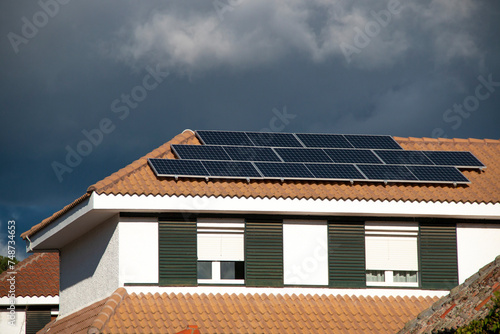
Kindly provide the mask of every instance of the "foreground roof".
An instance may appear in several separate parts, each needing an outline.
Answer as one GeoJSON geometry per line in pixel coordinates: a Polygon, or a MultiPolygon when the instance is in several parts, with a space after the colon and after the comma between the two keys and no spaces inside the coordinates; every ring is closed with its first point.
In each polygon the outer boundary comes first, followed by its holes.
{"type": "Polygon", "coordinates": [[[347,333],[393,333],[400,329],[406,321],[416,316],[420,311],[433,303],[438,298],[422,297],[369,297],[310,295],[223,294],[146,294],[128,294],[124,288],[119,288],[108,298],[47,325],[40,333],[116,333],[176,333],[191,325],[198,326],[201,333],[321,333],[326,332],[347,333]]]}
{"type": "Polygon", "coordinates": [[[248,198],[282,198],[305,199],[350,200],[438,202],[473,203],[500,203],[500,140],[408,138],[395,137],[396,141],[406,150],[465,151],[470,151],[487,167],[484,171],[466,170],[462,173],[470,180],[472,184],[455,187],[441,184],[400,184],[366,183],[297,181],[253,180],[249,183],[244,180],[212,179],[208,181],[201,179],[178,179],[157,177],[148,163],[148,158],[175,159],[170,144],[201,145],[193,131],[186,130],[165,144],[122,169],[89,187],[86,193],[64,208],[23,234],[22,237],[31,236],[88,198],[93,193],[111,195],[150,195],[173,196],[204,196],[248,198]]]}
{"type": "Polygon", "coordinates": [[[0,296],[8,296],[10,282],[6,280],[11,276],[10,272],[15,272],[16,288],[15,293],[17,297],[36,297],[59,296],[59,255],[55,252],[50,253],[36,253],[30,256],[16,265],[13,270],[7,270],[0,274],[0,296]]]}
{"type": "Polygon", "coordinates": [[[442,330],[456,328],[469,324],[471,321],[484,318],[489,313],[488,303],[496,291],[500,291],[500,255],[496,260],[487,265],[460,285],[451,290],[450,294],[440,299],[429,308],[418,315],[418,317],[407,323],[404,328],[399,332],[400,334],[407,333],[431,333],[442,330]]]}

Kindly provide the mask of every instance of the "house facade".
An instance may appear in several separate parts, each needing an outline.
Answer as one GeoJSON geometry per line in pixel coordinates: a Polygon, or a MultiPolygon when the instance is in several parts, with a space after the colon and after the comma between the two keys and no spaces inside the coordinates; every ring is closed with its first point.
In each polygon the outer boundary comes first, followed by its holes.
{"type": "MultiPolygon", "coordinates": [[[[101,301],[119,292],[124,304],[160,294],[174,294],[178,300],[195,296],[246,296],[224,299],[224,303],[254,305],[253,316],[264,310],[247,301],[258,296],[325,296],[329,298],[365,298],[368,302],[403,309],[419,302],[420,309],[409,311],[399,318],[396,328],[380,327],[377,332],[397,331],[406,322],[500,254],[500,140],[394,138],[405,151],[470,151],[486,168],[460,170],[470,183],[457,185],[425,182],[382,182],[310,180],[287,178],[226,178],[161,176],[149,159],[180,159],[172,145],[199,145],[204,143],[195,132],[187,130],[164,145],[89,188],[86,194],[23,234],[31,251],[58,250],[60,254],[60,315],[54,325],[101,301]]],[[[295,321],[300,322],[301,312],[318,301],[320,297],[299,301],[310,305],[298,309],[295,321]]],[[[187,307],[185,314],[193,314],[192,321],[204,322],[206,318],[187,307]]],[[[169,330],[175,332],[195,323],[185,323],[169,330]]],[[[324,327],[329,321],[322,317],[315,326],[324,327]]],[[[282,304],[268,300],[267,304],[282,308],[282,304]]],[[[211,332],[208,322],[200,331],[211,332]]],[[[371,322],[369,310],[364,321],[371,322]]],[[[109,316],[104,323],[113,326],[109,316]]],[[[261,332],[273,332],[262,327],[261,332]]]]}

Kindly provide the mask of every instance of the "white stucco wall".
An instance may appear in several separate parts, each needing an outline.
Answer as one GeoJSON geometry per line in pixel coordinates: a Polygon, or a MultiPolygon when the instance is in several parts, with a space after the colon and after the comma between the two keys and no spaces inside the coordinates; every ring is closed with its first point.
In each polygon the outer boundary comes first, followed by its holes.
{"type": "Polygon", "coordinates": [[[494,260],[496,256],[500,255],[500,225],[486,224],[482,225],[474,224],[465,224],[461,223],[457,225],[457,250],[458,260],[459,282],[461,284],[469,277],[474,274],[485,265],[494,260]]]}
{"type": "Polygon", "coordinates": [[[15,317],[14,326],[9,323],[11,321],[10,316],[10,311],[7,309],[0,309],[0,333],[25,333],[26,316],[26,312],[24,310],[20,311],[15,311],[15,317]]]}
{"type": "Polygon", "coordinates": [[[60,252],[60,317],[67,315],[74,311],[82,308],[111,295],[119,286],[119,262],[118,253],[119,249],[118,224],[118,215],[109,219],[68,245],[62,248],[60,252]]]}
{"type": "Polygon", "coordinates": [[[135,218],[121,217],[119,225],[119,272],[120,276],[119,281],[121,287],[126,283],[158,283],[159,275],[158,270],[159,266],[158,262],[159,258],[158,245],[158,223],[156,218],[135,218]]]}

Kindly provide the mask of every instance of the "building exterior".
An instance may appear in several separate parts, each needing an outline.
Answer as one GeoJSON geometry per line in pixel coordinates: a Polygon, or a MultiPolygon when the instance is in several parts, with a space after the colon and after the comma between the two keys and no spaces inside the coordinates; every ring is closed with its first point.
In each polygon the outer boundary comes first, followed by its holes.
{"type": "Polygon", "coordinates": [[[200,145],[200,139],[189,129],[161,147],[90,187],[84,195],[22,235],[31,251],[56,250],[60,251],[60,314],[57,321],[45,327],[52,333],[64,332],[64,328],[73,328],[72,332],[178,332],[196,324],[202,333],[289,332],[315,332],[332,328],[345,332],[371,331],[384,333],[397,332],[408,321],[500,254],[500,140],[394,138],[403,149],[422,151],[471,151],[487,168],[461,170],[471,184],[324,181],[284,179],[255,179],[163,177],[157,174],[148,159],[176,159],[171,144],[200,145]]]}
{"type": "Polygon", "coordinates": [[[48,323],[56,318],[58,314],[59,296],[59,257],[57,252],[51,252],[49,253],[35,253],[17,264],[12,270],[6,270],[0,274],[0,333],[14,333],[18,334],[22,333],[33,334],[37,332],[41,329],[48,323]]]}

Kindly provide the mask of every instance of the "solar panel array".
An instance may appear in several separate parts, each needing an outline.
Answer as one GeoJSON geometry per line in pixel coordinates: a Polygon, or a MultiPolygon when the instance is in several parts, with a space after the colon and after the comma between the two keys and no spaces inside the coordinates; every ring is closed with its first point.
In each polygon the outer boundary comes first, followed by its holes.
{"type": "Polygon", "coordinates": [[[310,134],[244,132],[228,131],[203,131],[195,132],[203,145],[171,145],[173,151],[179,159],[149,159],[149,163],[158,176],[173,177],[236,178],[253,179],[277,179],[343,181],[430,183],[466,184],[470,182],[457,168],[481,169],[486,167],[470,152],[430,151],[406,151],[390,136],[366,135],[310,134]]]}

